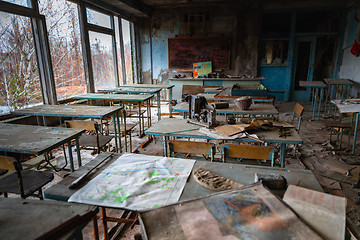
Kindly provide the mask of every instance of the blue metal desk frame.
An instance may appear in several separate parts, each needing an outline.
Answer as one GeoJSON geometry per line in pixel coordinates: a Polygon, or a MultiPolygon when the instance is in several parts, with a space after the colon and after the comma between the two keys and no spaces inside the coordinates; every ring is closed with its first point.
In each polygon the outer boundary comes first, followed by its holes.
{"type": "Polygon", "coordinates": [[[157,104],[158,116],[158,120],[161,120],[161,113],[160,98],[160,94],[161,88],[151,88],[129,87],[117,87],[119,88],[108,89],[98,90],[99,93],[109,93],[128,94],[137,94],[141,93],[144,94],[156,94],[157,98],[157,104]]]}
{"type": "MultiPolygon", "coordinates": [[[[174,122],[173,125],[185,124],[186,123],[188,124],[188,129],[184,128],[183,130],[175,131],[171,132],[171,131],[166,132],[158,129],[157,130],[149,129],[144,133],[147,135],[162,136],[164,141],[164,156],[168,156],[167,142],[169,139],[169,137],[192,138],[211,140],[227,141],[250,142],[256,142],[255,140],[248,138],[242,138],[234,140],[235,139],[217,139],[209,137],[199,132],[200,127],[186,122],[187,120],[181,119],[175,119],[180,122],[174,122]]],[[[273,143],[280,144],[280,163],[282,168],[285,168],[286,144],[302,144],[302,140],[300,138],[296,140],[289,140],[290,137],[281,139],[280,138],[276,140],[259,137],[259,138],[267,143],[273,143]]],[[[164,124],[170,123],[165,121],[173,120],[171,119],[164,119],[153,125],[158,127],[164,124]]],[[[295,129],[291,129],[292,136],[299,136],[295,129]]],[[[261,133],[257,134],[261,136],[261,133]]],[[[275,130],[276,134],[278,134],[275,130]]]]}
{"type": "MultiPolygon", "coordinates": [[[[106,117],[112,115],[114,124],[114,132],[115,138],[119,141],[115,140],[115,146],[116,152],[122,151],[121,137],[120,130],[119,112],[124,111],[122,107],[104,107],[100,106],[76,105],[40,105],[35,107],[27,108],[11,112],[11,114],[22,115],[27,115],[36,116],[38,125],[41,126],[41,118],[44,126],[47,126],[46,116],[51,117],[67,117],[90,118],[96,118],[101,120],[106,117]],[[119,137],[117,132],[116,127],[118,127],[119,137]]],[[[126,114],[122,114],[124,119],[125,125],[125,131],[126,129],[126,114]]],[[[127,152],[127,146],[125,141],[125,147],[127,152]]]]}
{"type": "Polygon", "coordinates": [[[312,113],[312,120],[316,119],[315,118],[315,114],[317,111],[317,120],[319,120],[321,108],[321,105],[323,101],[324,94],[324,90],[326,87],[326,85],[321,81],[300,81],[299,84],[300,87],[311,88],[312,98],[312,105],[311,109],[312,113]]]}
{"type": "Polygon", "coordinates": [[[324,80],[327,85],[327,92],[325,102],[325,114],[327,111],[329,115],[331,115],[332,109],[331,100],[336,99],[341,99],[341,100],[349,98],[350,94],[351,86],[354,84],[348,79],[335,78],[333,79],[324,79],[324,80]]]}

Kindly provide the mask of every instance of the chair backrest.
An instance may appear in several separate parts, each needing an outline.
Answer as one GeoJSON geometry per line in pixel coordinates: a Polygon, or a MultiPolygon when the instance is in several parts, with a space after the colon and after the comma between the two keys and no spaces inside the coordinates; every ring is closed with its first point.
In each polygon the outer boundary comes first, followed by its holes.
{"type": "Polygon", "coordinates": [[[97,131],[97,127],[95,122],[86,120],[68,120],[70,121],[65,121],[66,127],[70,128],[83,129],[90,131],[97,131]]]}
{"type": "Polygon", "coordinates": [[[226,159],[227,158],[236,158],[255,159],[270,160],[272,161],[272,165],[273,167],[274,155],[276,149],[270,146],[262,146],[243,144],[244,145],[229,144],[225,144],[223,145],[222,146],[222,155],[224,163],[226,159]]]}
{"type": "Polygon", "coordinates": [[[293,122],[296,114],[298,118],[298,122],[296,130],[299,131],[300,131],[301,121],[304,110],[304,108],[301,104],[297,103],[296,103],[293,110],[293,116],[292,120],[293,122]]]}
{"type": "Polygon", "coordinates": [[[214,158],[215,152],[215,145],[211,143],[203,142],[182,141],[174,140],[169,140],[168,142],[168,146],[169,150],[168,152],[169,156],[172,156],[172,153],[177,153],[196,154],[200,154],[210,156],[211,160],[215,159],[214,158]]]}
{"type": "Polygon", "coordinates": [[[12,157],[6,156],[0,156],[0,169],[16,171],[20,171],[22,170],[21,163],[20,165],[19,161],[12,157]]]}

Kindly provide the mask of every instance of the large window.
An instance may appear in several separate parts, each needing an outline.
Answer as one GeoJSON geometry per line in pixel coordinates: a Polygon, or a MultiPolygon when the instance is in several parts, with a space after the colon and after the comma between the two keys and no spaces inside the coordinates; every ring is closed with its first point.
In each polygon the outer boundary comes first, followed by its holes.
{"type": "Polygon", "coordinates": [[[58,100],[70,97],[74,95],[86,92],[86,85],[84,73],[81,46],[81,41],[77,5],[65,0],[39,0],[39,8],[40,14],[45,15],[46,19],[51,55],[54,74],[56,91],[58,100]]]}
{"type": "Polygon", "coordinates": [[[110,35],[94,32],[90,31],[89,33],[91,52],[91,56],[94,76],[94,80],[95,90],[112,88],[116,87],[115,76],[113,51],[112,42],[112,36],[110,35]]]}
{"type": "Polygon", "coordinates": [[[42,93],[41,89],[37,62],[30,19],[26,17],[0,12],[0,97],[0,114],[9,112],[9,111],[35,104],[42,103],[42,93]]]}
{"type": "Polygon", "coordinates": [[[128,21],[124,19],[122,19],[122,32],[124,48],[125,59],[126,73],[126,77],[127,83],[133,83],[133,74],[132,47],[131,35],[130,26],[131,23],[128,21]]]}
{"type": "Polygon", "coordinates": [[[123,78],[122,61],[122,55],[121,50],[122,46],[121,44],[122,42],[120,38],[119,20],[118,17],[116,17],[114,18],[115,28],[116,48],[117,54],[117,56],[118,71],[119,79],[119,85],[123,85],[124,83],[123,78]]]}

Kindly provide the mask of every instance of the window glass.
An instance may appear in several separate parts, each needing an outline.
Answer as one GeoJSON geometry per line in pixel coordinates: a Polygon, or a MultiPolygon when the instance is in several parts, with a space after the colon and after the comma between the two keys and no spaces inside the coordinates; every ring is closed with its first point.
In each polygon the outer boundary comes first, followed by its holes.
{"type": "Polygon", "coordinates": [[[88,8],[86,8],[87,17],[87,21],[88,23],[97,25],[108,28],[111,28],[111,17],[108,15],[88,8]]]}
{"type": "Polygon", "coordinates": [[[39,0],[39,7],[40,13],[46,17],[46,22],[48,33],[49,42],[55,81],[56,91],[58,100],[66,98],[86,92],[86,84],[83,66],[81,43],[81,39],[79,25],[77,5],[65,0],[39,0]]]}
{"type": "Polygon", "coordinates": [[[0,97],[0,114],[7,113],[13,110],[41,103],[43,102],[42,94],[38,70],[38,66],[36,58],[36,53],[34,44],[30,19],[26,17],[0,12],[0,97]]]}
{"type": "Polygon", "coordinates": [[[133,83],[133,69],[132,56],[131,37],[130,26],[130,22],[124,19],[122,19],[122,31],[124,47],[125,62],[126,70],[126,80],[128,84],[131,83],[133,83]]]}
{"type": "Polygon", "coordinates": [[[119,80],[119,84],[122,85],[123,85],[122,65],[121,56],[120,43],[119,26],[118,17],[113,17],[116,19],[114,20],[115,26],[115,31],[116,43],[117,57],[119,80]]]}
{"type": "Polygon", "coordinates": [[[2,1],[11,3],[22,6],[31,8],[31,1],[29,0],[0,0],[2,1]]]}
{"type": "Polygon", "coordinates": [[[102,89],[107,89],[116,87],[115,81],[114,66],[114,60],[112,44],[112,36],[110,35],[89,31],[91,54],[92,64],[93,68],[94,78],[95,91],[102,89]]]}

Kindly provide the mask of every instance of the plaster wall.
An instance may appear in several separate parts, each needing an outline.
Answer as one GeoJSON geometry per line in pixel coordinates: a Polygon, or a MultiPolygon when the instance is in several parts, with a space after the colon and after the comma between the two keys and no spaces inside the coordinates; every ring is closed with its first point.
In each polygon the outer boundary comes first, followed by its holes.
{"type": "Polygon", "coordinates": [[[346,78],[351,80],[355,82],[355,83],[352,89],[351,95],[354,97],[360,97],[360,57],[356,57],[352,54],[351,54],[350,50],[356,38],[359,42],[360,30],[360,25],[358,21],[355,17],[356,11],[357,10],[353,9],[347,14],[347,19],[345,35],[344,43],[343,48],[342,59],[339,74],[339,78],[346,78]]]}
{"type": "Polygon", "coordinates": [[[231,49],[230,70],[225,70],[225,72],[233,76],[236,69],[236,75],[257,76],[257,60],[260,23],[260,10],[255,6],[239,6],[219,5],[209,7],[201,8],[200,12],[207,12],[209,17],[204,23],[188,23],[183,20],[185,15],[198,12],[191,8],[184,8],[161,10],[156,10],[152,15],[151,19],[144,19],[142,23],[141,36],[142,75],[144,83],[167,84],[167,80],[179,73],[183,75],[192,76],[192,73],[183,71],[179,72],[168,68],[168,38],[173,38],[177,36],[190,36],[199,35],[203,36],[220,35],[230,36],[232,42],[231,49]]]}

